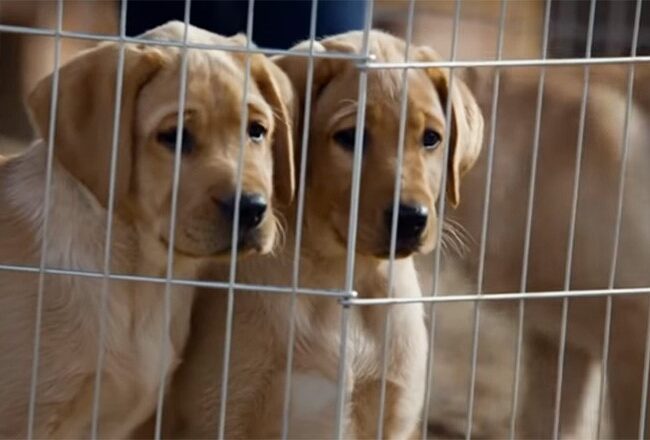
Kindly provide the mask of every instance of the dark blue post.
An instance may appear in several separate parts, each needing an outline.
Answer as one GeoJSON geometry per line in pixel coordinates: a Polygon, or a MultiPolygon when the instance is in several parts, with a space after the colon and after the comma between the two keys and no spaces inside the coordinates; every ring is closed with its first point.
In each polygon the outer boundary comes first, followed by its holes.
{"type": "MultiPolygon", "coordinates": [[[[309,37],[310,25],[311,0],[256,0],[253,29],[253,40],[258,46],[285,49],[309,37]]],[[[246,27],[248,0],[192,0],[190,23],[208,30],[225,35],[231,35],[238,32],[245,32],[246,27]]],[[[362,28],[367,0],[319,0],[318,7],[316,36],[321,37],[362,28]]],[[[183,20],[184,0],[127,0],[127,35],[134,36],[172,19],[183,20]]]]}

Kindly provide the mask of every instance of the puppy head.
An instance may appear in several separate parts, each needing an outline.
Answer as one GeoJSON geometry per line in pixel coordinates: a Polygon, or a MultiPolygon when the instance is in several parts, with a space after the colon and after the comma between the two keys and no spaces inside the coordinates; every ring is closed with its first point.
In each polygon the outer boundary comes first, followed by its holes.
{"type": "MultiPolygon", "coordinates": [[[[414,252],[427,252],[434,248],[437,238],[436,201],[439,195],[443,166],[448,168],[447,193],[452,206],[459,204],[460,178],[477,160],[482,141],[483,120],[475,101],[465,85],[457,77],[450,81],[448,73],[440,69],[410,69],[407,74],[408,87],[403,160],[399,206],[396,256],[407,256],[414,252]],[[445,127],[445,112],[448,99],[451,105],[450,130],[445,127]],[[443,147],[449,144],[448,164],[443,163],[444,155],[443,147]],[[451,135],[448,144],[443,137],[448,131],[451,135]]],[[[341,252],[346,247],[352,176],[352,165],[358,101],[359,69],[349,60],[320,58],[314,61],[314,80],[312,89],[307,204],[307,215],[310,223],[318,223],[319,230],[328,235],[329,252],[341,252]]],[[[395,179],[397,164],[402,86],[402,70],[372,70],[368,72],[366,118],[364,134],[357,247],[359,253],[385,258],[389,253],[395,179]]],[[[400,62],[404,60],[405,42],[376,30],[370,33],[370,50],[379,62],[400,62]]],[[[307,77],[307,58],[285,56],[275,60],[290,77],[303,104],[307,77]]],[[[357,31],[326,39],[315,45],[315,50],[351,53],[360,53],[363,35],[357,31]]],[[[428,61],[438,58],[430,48],[414,47],[408,57],[413,60],[428,61]]],[[[309,44],[303,43],[296,48],[306,50],[309,44]]]]}
{"type": "MultiPolygon", "coordinates": [[[[241,53],[188,49],[186,99],[180,144],[181,152],[174,249],[183,256],[200,257],[227,254],[231,245],[241,134],[244,134],[244,158],[241,171],[242,183],[239,217],[239,248],[267,252],[271,250],[278,234],[274,208],[277,203],[289,203],[293,192],[292,170],[293,163],[290,118],[287,105],[293,97],[287,78],[278,68],[261,56],[251,56],[248,94],[244,94],[245,58],[241,53]],[[241,121],[241,107],[246,96],[247,120],[241,121]]],[[[183,55],[180,48],[127,44],[121,50],[118,44],[107,43],[82,53],[58,71],[59,90],[54,145],[55,158],[89,190],[104,207],[108,205],[117,73],[122,63],[119,128],[114,193],[116,214],[137,225],[142,233],[165,245],[170,241],[169,235],[179,101],[183,55]]],[[[39,83],[29,98],[33,119],[43,138],[49,137],[50,103],[55,74],[39,83]]],[[[242,45],[242,37],[225,38],[190,26],[188,42],[237,46],[242,45]]],[[[181,23],[171,22],[145,34],[146,39],[182,40],[184,28],[181,23]]]]}

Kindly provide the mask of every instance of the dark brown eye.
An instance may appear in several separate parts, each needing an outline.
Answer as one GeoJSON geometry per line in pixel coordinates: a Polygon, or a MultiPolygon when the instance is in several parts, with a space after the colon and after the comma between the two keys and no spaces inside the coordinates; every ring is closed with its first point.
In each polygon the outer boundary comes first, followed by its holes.
{"type": "Polygon", "coordinates": [[[441,141],[441,135],[437,132],[431,129],[425,129],[422,138],[422,143],[423,147],[427,150],[432,150],[436,149],[439,145],[441,141]]]}
{"type": "MultiPolygon", "coordinates": [[[[352,127],[340,130],[334,133],[333,137],[334,141],[346,150],[352,152],[354,151],[356,131],[356,127],[352,127]]],[[[364,130],[363,141],[363,149],[365,152],[369,138],[367,131],[364,130]]]]}
{"type": "MultiPolygon", "coordinates": [[[[159,132],[156,136],[157,141],[174,153],[176,147],[177,133],[177,127],[172,127],[170,128],[159,132]]],[[[193,137],[185,127],[181,134],[181,150],[182,154],[189,154],[195,149],[195,141],[193,137]]]]}
{"type": "Polygon", "coordinates": [[[256,121],[254,121],[249,124],[248,129],[248,134],[252,141],[256,143],[262,142],[268,130],[260,123],[256,121]]]}

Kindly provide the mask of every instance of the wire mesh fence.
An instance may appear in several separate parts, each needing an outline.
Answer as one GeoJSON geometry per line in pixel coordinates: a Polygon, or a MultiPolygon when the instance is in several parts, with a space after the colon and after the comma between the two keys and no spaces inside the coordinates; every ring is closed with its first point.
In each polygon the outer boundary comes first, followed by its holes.
{"type": "MultiPolygon", "coordinates": [[[[411,303],[426,307],[428,348],[422,405],[417,407],[420,438],[429,438],[439,383],[435,367],[440,339],[437,322],[444,318],[444,306],[462,302],[470,306],[467,388],[453,391],[465,395],[460,435],[470,439],[484,425],[475,418],[483,416],[484,399],[477,397],[482,319],[490,320],[491,307],[502,303],[516,306],[509,318],[515,329],[508,400],[491,403],[507,412],[504,434],[513,438],[526,435],[518,430],[525,420],[529,368],[525,368],[524,356],[532,334],[552,335],[554,372],[543,378],[552,402],[537,422],[546,426],[532,433],[561,438],[571,427],[563,428],[567,410],[566,371],[571,346],[589,352],[590,363],[600,367],[595,418],[591,422],[599,438],[606,428],[622,435],[615,397],[608,397],[616,384],[615,371],[626,366],[612,338],[620,345],[619,320],[627,320],[617,301],[632,301],[637,313],[645,304],[650,287],[647,278],[624,271],[632,265],[647,273],[650,233],[644,225],[647,195],[631,196],[645,190],[643,176],[628,180],[630,169],[648,156],[629,149],[636,138],[650,136],[642,79],[650,59],[648,9],[645,1],[551,1],[536,3],[541,19],[539,56],[507,57],[509,9],[515,1],[492,2],[499,7],[493,58],[459,56],[463,9],[476,1],[452,1],[449,58],[425,61],[413,59],[411,48],[429,41],[413,41],[418,8],[429,3],[410,0],[402,5],[405,46],[401,61],[381,61],[370,46],[373,17],[383,3],[366,1],[360,49],[354,52],[316,50],[318,0],[311,1],[309,43],[297,51],[255,46],[253,30],[256,2],[248,2],[244,45],[191,42],[188,37],[192,2],[184,1],[184,34],[181,40],[126,36],[128,1],[119,6],[119,31],[112,35],[63,29],[66,2],[57,0],[54,29],[0,22],[0,33],[40,37],[54,40],[52,85],[46,151],[42,206],[50,208],[60,93],[61,41],[70,39],[117,43],[119,51],[112,118],[110,162],[104,165],[109,177],[100,262],[95,268],[51,266],[48,261],[52,236],[48,226],[52,209],[43,209],[37,264],[22,264],[2,255],[0,274],[21,273],[38,276],[26,433],[27,438],[38,438],[39,373],[48,359],[41,358],[44,304],[51,276],[99,281],[98,326],[89,433],[93,439],[101,435],[104,380],[109,301],[115,283],[127,282],[156,287],[163,301],[159,359],[171,357],[168,339],[174,319],[172,301],[174,288],[215,289],[215,295],[226,295],[223,348],[215,438],[227,438],[227,411],[233,390],[226,385],[237,364],[233,364],[236,300],[240,295],[289,296],[281,404],[278,413],[283,438],[290,437],[295,379],[296,320],[301,296],[337,300],[339,323],[333,436],[344,439],[350,408],[350,345],[355,337],[354,322],[365,309],[391,310],[411,303]],[[396,291],[401,266],[397,247],[398,221],[408,127],[409,72],[448,68],[450,91],[456,81],[466,81],[477,96],[486,121],[481,163],[483,173],[474,177],[479,193],[469,194],[468,212],[450,210],[443,190],[436,202],[438,244],[432,253],[421,258],[420,278],[430,278],[430,284],[421,283],[423,292],[396,291]],[[191,50],[235,53],[245,57],[241,105],[233,217],[226,276],[221,281],[179,276],[175,243],[183,160],[183,139],[189,78],[188,59],[191,50]],[[125,45],[177,48],[181,54],[175,127],[174,151],[164,272],[156,274],[114,272],[112,265],[116,207],[122,99],[124,95],[125,45]],[[284,284],[238,281],[240,221],[249,114],[248,98],[252,87],[251,56],[256,55],[306,58],[306,89],[296,137],[296,195],[286,252],[291,254],[289,276],[284,284]],[[358,74],[354,138],[350,164],[349,209],[343,241],[346,252],[340,286],[304,286],[301,281],[306,204],[314,203],[307,198],[313,101],[320,90],[314,90],[315,63],[320,60],[343,60],[354,64],[358,74]],[[359,261],[367,257],[358,253],[362,172],[373,172],[364,167],[364,136],[367,120],[369,77],[385,71],[399,71],[397,130],[392,198],[385,284],[371,297],[357,291],[359,261]],[[447,224],[455,218],[476,240],[468,255],[447,258],[443,248],[447,224]],[[504,154],[498,149],[518,132],[527,143],[508,167],[526,171],[520,181],[502,181],[504,154]],[[595,227],[585,217],[598,197],[588,191],[600,179],[613,184],[601,203],[608,221],[595,227]],[[548,143],[561,139],[564,151],[556,157],[567,173],[554,177],[566,185],[554,186],[538,170],[549,171],[548,143]],[[516,264],[498,255],[502,245],[504,215],[518,218],[512,246],[517,248],[516,264]],[[616,127],[602,132],[615,140],[613,159],[605,166],[592,157],[599,141],[594,126],[616,127]],[[560,248],[544,253],[545,241],[554,246],[538,225],[551,215],[562,216],[560,248]],[[460,262],[472,287],[460,293],[444,283],[449,261],[460,262]],[[551,332],[528,329],[533,315],[545,317],[551,313],[560,321],[551,332]],[[598,346],[570,329],[597,320],[598,346]],[[568,91],[555,86],[554,69],[574,69],[568,91]],[[547,122],[549,112],[570,112],[565,118],[573,130],[547,122]],[[619,85],[616,99],[593,94],[615,79],[619,85]],[[526,108],[533,119],[523,125],[508,103],[526,108]],[[549,192],[563,192],[566,201],[550,207],[544,204],[549,192]],[[473,81],[467,69],[481,73],[490,72],[489,81],[473,81]],[[526,95],[519,93],[518,77],[530,77],[526,95]],[[603,238],[596,233],[605,233],[608,245],[592,248],[586,244],[603,238]],[[600,300],[596,315],[583,318],[594,310],[580,301],[600,300]],[[574,96],[568,105],[553,101],[553,96],[574,96]],[[502,205],[511,197],[522,204],[509,210],[502,205]],[[596,69],[611,67],[622,69],[611,76],[596,69]],[[537,307],[538,303],[556,304],[552,313],[537,307]],[[519,185],[520,195],[512,196],[508,185],[519,185]],[[609,114],[598,113],[610,103],[616,108],[609,114]],[[545,140],[549,130],[556,130],[558,138],[545,140]],[[607,257],[591,260],[589,254],[596,251],[607,257]],[[544,277],[545,264],[553,276],[544,277]],[[470,214],[473,224],[462,224],[470,214]]],[[[386,427],[388,372],[394,324],[388,311],[377,330],[379,384],[374,437],[391,437],[386,427]]],[[[634,427],[639,438],[645,437],[650,349],[646,339],[635,342],[634,372],[640,374],[634,427]]],[[[157,385],[153,437],[163,438],[168,387],[157,385]]],[[[446,100],[442,164],[450,161],[453,111],[451,99],[446,100]]],[[[160,364],[156,384],[174,382],[172,364],[160,364]]],[[[450,169],[444,166],[439,176],[439,189],[447,186],[450,169]]]]}

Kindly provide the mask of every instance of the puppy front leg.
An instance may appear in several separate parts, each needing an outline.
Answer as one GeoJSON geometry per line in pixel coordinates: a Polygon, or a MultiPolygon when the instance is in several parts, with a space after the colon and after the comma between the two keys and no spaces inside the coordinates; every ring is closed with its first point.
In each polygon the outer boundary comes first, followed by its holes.
{"type": "MultiPolygon", "coordinates": [[[[288,438],[333,438],[336,433],[336,415],[337,401],[339,389],[335,372],[325,371],[316,368],[307,370],[293,370],[292,375],[288,433],[288,438]]],[[[285,391],[286,372],[281,370],[274,374],[269,387],[269,392],[264,409],[259,416],[252,436],[256,438],[280,438],[282,434],[282,427],[285,391]]],[[[348,433],[349,417],[344,417],[345,432],[348,433]]],[[[347,375],[349,385],[353,380],[352,371],[348,371],[347,375]]],[[[346,400],[350,402],[351,386],[347,390],[346,400]]]]}
{"type": "MultiPolygon", "coordinates": [[[[370,381],[358,385],[355,389],[353,396],[352,421],[351,431],[353,438],[361,439],[370,438],[377,438],[377,430],[379,423],[381,399],[381,381],[370,381]]],[[[385,389],[384,414],[382,425],[382,438],[399,439],[408,439],[417,421],[418,410],[411,405],[410,399],[401,398],[404,391],[401,386],[387,380],[385,389]],[[407,405],[413,412],[401,408],[402,403],[407,405]]]]}
{"type": "Polygon", "coordinates": [[[87,376],[83,381],[81,386],[76,394],[69,400],[59,405],[55,412],[57,421],[47,420],[45,424],[40,424],[36,428],[35,438],[42,438],[65,439],[81,438],[87,436],[92,417],[94,382],[92,377],[87,376]]]}
{"type": "MultiPolygon", "coordinates": [[[[526,366],[525,375],[522,375],[524,390],[516,423],[516,437],[524,439],[552,438],[555,419],[555,414],[558,355],[558,346],[556,341],[534,333],[527,333],[526,338],[526,366]]],[[[560,428],[560,434],[574,434],[579,422],[579,418],[583,405],[583,397],[588,387],[589,369],[594,360],[585,353],[568,344],[566,348],[561,401],[560,428]]]]}
{"type": "MultiPolygon", "coordinates": [[[[641,434],[639,430],[643,395],[649,391],[643,389],[644,375],[644,360],[647,328],[648,322],[644,312],[648,309],[648,298],[614,298],[612,318],[612,326],[608,373],[608,392],[610,399],[612,430],[612,438],[638,438],[641,434]]],[[[643,416],[645,421],[644,428],[645,433],[644,438],[649,438],[648,417],[647,411],[643,416]]]]}
{"type": "MultiPolygon", "coordinates": [[[[392,329],[396,334],[392,335],[389,347],[389,363],[387,372],[382,425],[382,438],[403,439],[411,438],[416,429],[423,406],[427,347],[426,330],[419,305],[396,306],[392,315],[393,321],[392,329]]],[[[379,422],[381,399],[381,378],[361,382],[355,386],[353,397],[353,417],[356,438],[376,438],[379,422]]]]}

